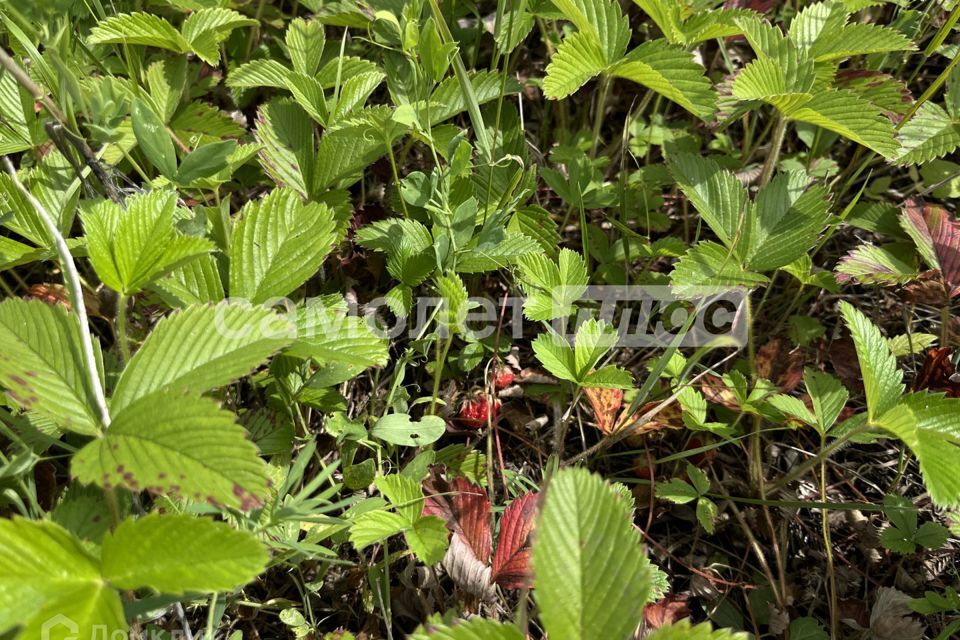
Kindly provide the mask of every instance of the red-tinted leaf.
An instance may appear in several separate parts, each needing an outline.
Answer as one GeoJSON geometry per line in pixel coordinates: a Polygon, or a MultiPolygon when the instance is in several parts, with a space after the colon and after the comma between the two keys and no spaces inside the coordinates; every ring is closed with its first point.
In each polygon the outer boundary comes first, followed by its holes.
{"type": "Polygon", "coordinates": [[[957,371],[953,356],[954,352],[952,348],[945,347],[941,348],[933,348],[928,351],[922,368],[914,383],[914,390],[922,390],[927,389],[946,393],[948,397],[960,398],[960,375],[957,371]]]}
{"type": "Polygon", "coordinates": [[[486,492],[480,487],[461,477],[454,478],[450,483],[441,476],[438,467],[433,467],[430,474],[423,484],[426,498],[424,504],[423,515],[435,515],[445,520],[448,528],[468,546],[483,565],[488,564],[490,558],[492,545],[491,520],[491,508],[486,492]]]}
{"type": "Polygon", "coordinates": [[[916,243],[921,254],[929,261],[928,256],[932,255],[937,263],[929,265],[940,270],[950,289],[951,298],[960,294],[960,222],[951,219],[949,213],[943,208],[926,204],[916,199],[910,199],[904,208],[903,224],[916,243]]]}
{"type": "Polygon", "coordinates": [[[531,585],[531,569],[530,565],[531,545],[530,534],[533,529],[537,506],[538,493],[528,493],[515,500],[507,507],[501,520],[498,544],[493,557],[492,580],[503,588],[523,588],[531,585]]]}
{"type": "Polygon", "coordinates": [[[688,595],[678,595],[670,594],[655,603],[647,605],[644,610],[644,617],[648,626],[653,629],[658,629],[663,626],[668,625],[672,625],[684,619],[689,618],[691,613],[687,603],[688,599],[688,595]]]}

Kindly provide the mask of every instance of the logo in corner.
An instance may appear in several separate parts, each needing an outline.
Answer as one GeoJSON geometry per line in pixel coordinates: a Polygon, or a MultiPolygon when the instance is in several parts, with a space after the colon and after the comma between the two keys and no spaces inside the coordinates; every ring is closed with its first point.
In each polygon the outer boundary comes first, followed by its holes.
{"type": "Polygon", "coordinates": [[[44,622],[41,628],[40,640],[78,640],[79,625],[70,618],[62,614],[58,614],[44,622]]]}

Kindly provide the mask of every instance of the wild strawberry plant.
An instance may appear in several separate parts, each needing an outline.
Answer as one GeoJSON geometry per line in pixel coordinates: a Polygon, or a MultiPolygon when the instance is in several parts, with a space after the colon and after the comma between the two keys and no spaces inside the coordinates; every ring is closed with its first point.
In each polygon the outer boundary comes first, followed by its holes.
{"type": "Polygon", "coordinates": [[[960,289],[960,163],[960,55],[956,1],[518,0],[490,3],[188,0],[0,4],[0,516],[0,638],[230,637],[519,639],[951,637],[960,625],[952,558],[960,494],[960,328],[952,312],[960,289]],[[707,341],[698,321],[719,307],[721,321],[707,341]]]}

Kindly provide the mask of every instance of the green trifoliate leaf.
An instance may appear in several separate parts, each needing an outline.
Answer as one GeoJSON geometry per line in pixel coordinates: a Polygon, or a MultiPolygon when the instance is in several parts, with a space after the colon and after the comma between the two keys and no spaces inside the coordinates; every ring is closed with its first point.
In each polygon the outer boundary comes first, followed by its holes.
{"type": "Polygon", "coordinates": [[[684,504],[696,500],[699,496],[697,489],[687,482],[679,478],[674,478],[667,482],[656,483],[656,497],[679,504],[684,504]]]}
{"type": "Polygon", "coordinates": [[[532,343],[533,350],[540,363],[553,375],[560,379],[574,382],[578,381],[574,350],[563,337],[552,332],[546,332],[540,334],[532,343]]]}
{"type": "Polygon", "coordinates": [[[414,220],[403,218],[393,218],[378,221],[359,230],[356,235],[356,242],[362,246],[387,254],[387,269],[392,276],[408,286],[415,286],[423,282],[436,268],[436,263],[432,236],[426,226],[414,220]]]}
{"type": "Polygon", "coordinates": [[[807,391],[811,399],[816,419],[816,424],[821,433],[825,433],[833,426],[846,404],[849,395],[848,392],[834,376],[811,369],[804,369],[804,380],[807,391]]]}
{"type": "Polygon", "coordinates": [[[960,145],[960,120],[954,119],[940,106],[931,102],[925,102],[909,121],[904,124],[899,131],[900,142],[902,146],[896,158],[898,164],[920,164],[942,157],[955,151],[960,145]]]}
{"type": "Polygon", "coordinates": [[[696,625],[692,625],[688,618],[675,623],[661,627],[648,636],[648,640],[747,640],[750,636],[746,633],[732,631],[728,629],[713,630],[708,622],[696,625]]]}
{"type": "Polygon", "coordinates": [[[212,66],[218,65],[220,56],[219,46],[235,29],[246,26],[258,26],[258,21],[248,18],[233,10],[219,7],[201,9],[190,14],[184,21],[182,27],[182,33],[190,48],[197,56],[212,66]]]}
{"type": "Polygon", "coordinates": [[[585,640],[593,638],[626,640],[641,621],[646,600],[651,588],[652,572],[642,549],[638,532],[632,526],[629,503],[618,495],[599,477],[583,469],[563,469],[556,474],[548,486],[544,503],[537,525],[537,535],[533,548],[533,563],[535,578],[535,597],[546,632],[555,640],[585,640]]]}
{"type": "Polygon", "coordinates": [[[200,394],[228,383],[250,372],[291,340],[292,326],[286,320],[267,309],[224,303],[213,306],[198,306],[175,312],[158,323],[139,350],[128,363],[117,383],[111,404],[112,411],[118,411],[138,399],[160,390],[176,393],[200,394]]]}
{"type": "Polygon", "coordinates": [[[474,617],[468,620],[459,620],[449,625],[429,624],[429,631],[420,626],[409,636],[407,640],[523,640],[524,634],[515,626],[480,617],[474,617]]]}
{"type": "Polygon", "coordinates": [[[241,217],[235,229],[230,250],[230,293],[232,297],[244,299],[256,304],[287,295],[299,287],[318,270],[325,256],[330,252],[336,239],[334,214],[324,203],[305,204],[293,189],[281,188],[271,192],[261,200],[248,202],[239,213],[241,217]]]}
{"type": "Polygon", "coordinates": [[[784,115],[793,120],[807,122],[839,134],[870,149],[887,158],[895,157],[898,152],[899,144],[895,138],[893,125],[874,105],[848,90],[828,90],[816,94],[811,100],[785,111],[784,115]]]}
{"type": "Polygon", "coordinates": [[[61,305],[51,305],[38,301],[26,301],[16,298],[8,298],[0,303],[0,342],[4,346],[0,352],[0,385],[6,389],[6,395],[17,405],[50,419],[60,428],[88,435],[96,434],[101,424],[80,348],[79,326],[75,317],[69,315],[61,305]]]}
{"type": "Polygon", "coordinates": [[[0,520],[0,633],[5,633],[20,625],[20,632],[13,637],[24,640],[45,637],[50,639],[65,640],[71,637],[94,637],[94,632],[105,631],[109,635],[127,632],[127,626],[119,594],[103,581],[99,565],[79,541],[56,523],[42,521],[38,522],[17,518],[0,520]]]}
{"type": "Polygon", "coordinates": [[[534,254],[523,257],[518,262],[522,282],[527,293],[527,299],[524,304],[524,315],[531,320],[550,320],[566,316],[573,312],[575,303],[580,300],[588,283],[588,279],[585,261],[580,255],[570,249],[561,249],[556,264],[542,255],[534,254]]]}
{"type": "Polygon", "coordinates": [[[249,533],[233,529],[229,524],[187,515],[161,515],[154,513],[142,518],[126,520],[104,538],[102,550],[104,576],[114,586],[121,589],[135,589],[147,587],[161,593],[178,595],[187,592],[228,592],[249,582],[264,570],[269,557],[263,545],[249,533]]]}
{"type": "Polygon", "coordinates": [[[900,403],[881,416],[877,424],[900,438],[911,450],[917,458],[925,484],[935,504],[945,508],[960,506],[960,474],[955,473],[960,461],[960,439],[956,427],[956,417],[960,411],[960,399],[946,398],[941,394],[916,393],[907,395],[900,403]]]}
{"type": "Polygon", "coordinates": [[[203,238],[186,236],[175,230],[176,192],[159,189],[129,198],[124,209],[118,204],[105,201],[94,206],[82,217],[91,262],[98,275],[108,287],[125,295],[134,294],[157,279],[187,262],[213,250],[213,243],[203,238]]]}
{"type": "Polygon", "coordinates": [[[564,337],[551,331],[540,334],[534,341],[532,345],[536,357],[551,374],[561,379],[573,382],[580,386],[607,388],[630,388],[634,384],[630,373],[611,365],[595,371],[593,369],[617,342],[618,336],[616,328],[601,320],[589,319],[579,327],[572,347],[564,337]]]}
{"type": "Polygon", "coordinates": [[[425,516],[414,521],[403,533],[408,546],[422,563],[429,566],[441,562],[444,558],[448,545],[449,532],[443,519],[435,516],[425,516]]]}
{"type": "Polygon", "coordinates": [[[114,415],[110,428],[105,435],[87,444],[73,458],[70,471],[81,481],[107,487],[121,486],[132,490],[174,495],[219,506],[247,510],[259,506],[267,491],[266,464],[259,458],[256,446],[247,437],[244,429],[235,423],[235,416],[209,399],[159,392],[137,400],[114,415]]]}
{"type": "Polygon", "coordinates": [[[387,511],[372,511],[359,515],[351,525],[349,537],[351,542],[357,550],[361,550],[370,545],[400,533],[409,526],[408,521],[400,514],[387,511]]]}
{"type": "Polygon", "coordinates": [[[582,380],[613,347],[618,340],[618,334],[615,328],[605,322],[594,319],[590,319],[579,326],[575,338],[574,351],[575,355],[574,362],[578,378],[582,380]]]}
{"type": "Polygon", "coordinates": [[[388,360],[388,341],[375,333],[366,319],[347,313],[346,305],[327,305],[317,301],[311,301],[304,307],[297,310],[294,319],[296,327],[296,339],[287,352],[291,355],[311,358],[319,364],[341,363],[355,366],[359,371],[371,366],[383,366],[388,360]]]}
{"type": "Polygon", "coordinates": [[[131,112],[132,126],[138,145],[150,162],[165,176],[171,179],[175,178],[177,174],[177,164],[176,153],[172,139],[163,121],[144,100],[138,98],[133,101],[131,112]]]}
{"type": "Polygon", "coordinates": [[[688,153],[678,153],[670,158],[669,166],[674,178],[687,198],[721,241],[729,247],[737,246],[747,213],[748,197],[745,187],[731,172],[721,168],[717,162],[711,159],[688,153]]]}
{"type": "Polygon", "coordinates": [[[386,475],[376,479],[377,488],[389,501],[399,514],[409,523],[413,523],[419,519],[423,510],[423,492],[419,483],[411,478],[398,474],[386,475]]]}
{"type": "Polygon", "coordinates": [[[897,368],[896,359],[890,351],[889,345],[875,325],[861,312],[846,302],[840,302],[840,310],[853,338],[859,362],[867,399],[867,412],[870,420],[875,420],[896,405],[904,390],[902,382],[902,372],[897,368]]]}
{"type": "Polygon", "coordinates": [[[88,39],[91,44],[126,44],[150,46],[183,53],[189,50],[189,43],[169,22],[153,13],[137,12],[108,17],[93,28],[88,39]]]}
{"type": "Polygon", "coordinates": [[[628,79],[645,86],[678,104],[701,119],[706,119],[712,116],[715,110],[716,96],[702,66],[694,61],[692,54],[680,47],[672,46],[661,40],[652,40],[643,43],[610,68],[609,73],[614,76],[628,79]]]}
{"type": "Polygon", "coordinates": [[[577,32],[567,37],[557,49],[547,68],[547,74],[544,80],[544,95],[549,99],[558,100],[570,96],[586,83],[604,71],[607,65],[601,45],[586,32],[577,32]]]}
{"type": "Polygon", "coordinates": [[[287,46],[287,52],[291,60],[294,71],[310,76],[315,76],[319,71],[325,44],[324,24],[318,20],[307,21],[301,18],[296,18],[289,23],[285,35],[285,42],[287,46]]]}
{"type": "Polygon", "coordinates": [[[741,266],[738,258],[729,249],[713,242],[700,242],[689,250],[676,264],[671,275],[671,284],[677,292],[692,290],[707,286],[740,286],[750,288],[770,282],[766,276],[746,270],[741,266]]]}

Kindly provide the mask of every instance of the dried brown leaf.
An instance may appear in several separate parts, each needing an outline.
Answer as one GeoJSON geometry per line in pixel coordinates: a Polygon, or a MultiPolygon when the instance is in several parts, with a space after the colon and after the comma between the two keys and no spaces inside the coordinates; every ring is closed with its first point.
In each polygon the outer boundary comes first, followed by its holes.
{"type": "Polygon", "coordinates": [[[611,433],[616,423],[617,414],[622,406],[623,400],[623,391],[619,389],[601,388],[594,388],[588,387],[583,389],[593,410],[597,427],[605,434],[611,433]]]}

